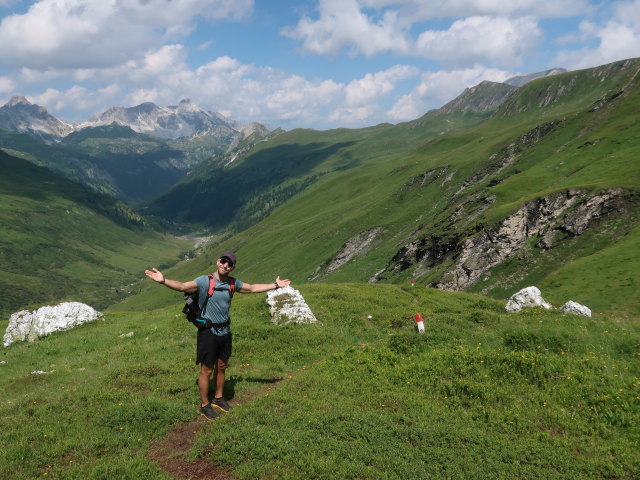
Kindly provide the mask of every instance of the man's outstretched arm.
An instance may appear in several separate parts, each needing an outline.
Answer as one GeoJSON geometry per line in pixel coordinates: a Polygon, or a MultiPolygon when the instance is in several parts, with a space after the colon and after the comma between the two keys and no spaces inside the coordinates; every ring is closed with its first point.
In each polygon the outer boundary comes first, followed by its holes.
{"type": "Polygon", "coordinates": [[[250,284],[244,283],[241,289],[237,290],[241,293],[258,293],[265,292],[279,288],[283,288],[290,285],[291,281],[287,279],[283,280],[282,281],[279,276],[277,276],[275,282],[267,284],[250,284]]]}
{"type": "Polygon", "coordinates": [[[163,274],[155,267],[150,270],[144,270],[147,277],[156,282],[164,285],[173,290],[181,292],[190,293],[197,291],[197,285],[194,281],[184,282],[178,282],[180,281],[165,278],[163,274]]]}

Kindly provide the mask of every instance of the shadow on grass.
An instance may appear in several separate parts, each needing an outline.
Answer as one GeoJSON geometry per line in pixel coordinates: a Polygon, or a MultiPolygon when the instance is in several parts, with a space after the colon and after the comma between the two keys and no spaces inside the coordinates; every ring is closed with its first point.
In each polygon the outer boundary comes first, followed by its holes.
{"type": "Polygon", "coordinates": [[[284,379],[281,377],[274,376],[267,378],[238,376],[234,375],[225,381],[224,390],[224,397],[228,400],[232,400],[235,396],[235,390],[238,383],[246,382],[266,385],[277,384],[284,379]]]}

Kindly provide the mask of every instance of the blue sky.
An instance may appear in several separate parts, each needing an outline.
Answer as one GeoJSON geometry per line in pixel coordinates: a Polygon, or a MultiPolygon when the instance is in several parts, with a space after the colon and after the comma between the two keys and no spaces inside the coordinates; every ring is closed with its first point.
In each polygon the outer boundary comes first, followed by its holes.
{"type": "Polygon", "coordinates": [[[244,124],[255,120],[276,128],[356,128],[385,122],[396,123],[417,118],[431,109],[437,108],[483,80],[503,81],[512,76],[559,67],[574,70],[640,56],[640,0],[182,0],[0,0],[0,105],[20,94],[66,122],[79,123],[111,106],[133,106],[148,100],[164,107],[189,97],[203,109],[216,111],[244,124]]]}

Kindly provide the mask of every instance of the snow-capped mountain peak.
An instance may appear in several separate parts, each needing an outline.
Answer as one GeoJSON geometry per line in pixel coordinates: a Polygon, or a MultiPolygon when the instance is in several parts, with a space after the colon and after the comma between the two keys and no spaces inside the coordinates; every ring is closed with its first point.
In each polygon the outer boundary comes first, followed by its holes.
{"type": "Polygon", "coordinates": [[[189,99],[183,99],[176,106],[159,107],[153,103],[147,102],[130,108],[118,107],[112,107],[100,114],[95,115],[86,122],[78,125],[78,129],[115,123],[129,127],[134,131],[168,139],[174,139],[193,135],[210,129],[216,126],[224,126],[236,131],[238,127],[235,123],[226,119],[220,114],[203,110],[189,99]]]}
{"type": "Polygon", "coordinates": [[[74,129],[73,125],[68,124],[49,114],[46,108],[30,103],[25,96],[14,96],[4,106],[0,107],[0,128],[29,134],[48,142],[56,141],[71,133],[74,129]]]}

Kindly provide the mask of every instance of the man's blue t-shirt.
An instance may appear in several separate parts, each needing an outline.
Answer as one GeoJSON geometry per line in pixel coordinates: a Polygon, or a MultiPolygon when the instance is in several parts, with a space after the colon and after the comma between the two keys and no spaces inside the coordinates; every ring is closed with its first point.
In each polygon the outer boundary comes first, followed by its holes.
{"type": "MultiPolygon", "coordinates": [[[[212,332],[216,335],[227,335],[231,330],[229,325],[216,328],[215,324],[225,323],[230,320],[230,309],[231,301],[229,293],[230,286],[228,281],[215,279],[215,289],[212,296],[209,298],[203,318],[209,319],[214,325],[212,332]]],[[[201,309],[204,305],[209,287],[209,279],[208,275],[198,276],[195,281],[198,287],[198,297],[201,309]]],[[[235,294],[244,286],[242,281],[235,279],[235,294]]]]}

